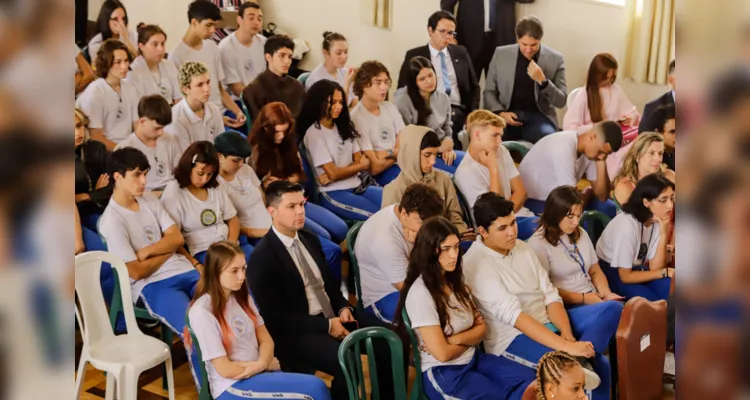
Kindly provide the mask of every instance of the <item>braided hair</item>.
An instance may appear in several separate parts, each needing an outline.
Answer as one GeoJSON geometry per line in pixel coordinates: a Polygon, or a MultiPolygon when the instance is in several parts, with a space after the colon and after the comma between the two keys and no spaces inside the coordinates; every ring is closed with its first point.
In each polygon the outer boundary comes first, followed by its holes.
{"type": "Polygon", "coordinates": [[[544,393],[546,383],[552,383],[559,384],[561,377],[573,367],[579,364],[575,357],[563,351],[547,352],[539,361],[537,371],[537,380],[538,384],[537,391],[537,400],[548,400],[544,393]]]}

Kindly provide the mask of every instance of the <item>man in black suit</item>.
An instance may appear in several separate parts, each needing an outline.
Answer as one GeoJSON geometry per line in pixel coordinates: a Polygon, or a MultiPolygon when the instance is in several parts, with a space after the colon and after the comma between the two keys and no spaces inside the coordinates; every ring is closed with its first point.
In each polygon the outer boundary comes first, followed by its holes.
{"type": "Polygon", "coordinates": [[[411,49],[407,52],[399,73],[398,88],[406,87],[409,61],[414,57],[421,56],[431,60],[436,73],[438,84],[438,89],[449,95],[452,109],[453,141],[460,150],[460,144],[457,134],[463,129],[467,115],[479,108],[480,92],[478,81],[467,50],[462,46],[449,44],[456,34],[456,19],[451,13],[444,11],[438,11],[431,15],[428,21],[428,32],[430,39],[428,45],[411,49]]]}
{"type": "MultiPolygon", "coordinates": [[[[247,280],[265,323],[275,343],[275,353],[283,369],[294,366],[319,370],[333,376],[331,391],[333,400],[348,399],[347,386],[342,370],[338,362],[338,349],[341,341],[358,326],[385,326],[373,317],[359,315],[355,318],[354,312],[342,295],[331,274],[317,236],[302,230],[305,219],[303,186],[286,181],[271,182],[266,191],[266,198],[273,222],[272,228],[261,240],[252,253],[247,271],[247,280]]],[[[376,340],[375,346],[381,397],[394,398],[394,389],[389,351],[385,343],[376,340]]]]}
{"type": "MultiPolygon", "coordinates": [[[[672,60],[669,67],[668,82],[671,88],[671,90],[658,98],[648,103],[644,108],[641,121],[639,127],[639,133],[647,131],[653,131],[655,127],[651,127],[651,120],[653,115],[657,108],[664,105],[675,105],[675,60],[672,60]]],[[[660,126],[655,128],[663,128],[660,126]]]]}

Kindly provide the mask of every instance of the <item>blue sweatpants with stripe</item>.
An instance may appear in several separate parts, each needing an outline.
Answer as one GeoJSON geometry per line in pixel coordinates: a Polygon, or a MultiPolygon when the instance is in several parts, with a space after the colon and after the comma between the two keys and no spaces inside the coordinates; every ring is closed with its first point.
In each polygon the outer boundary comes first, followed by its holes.
{"type": "Polygon", "coordinates": [[[377,175],[373,176],[376,181],[382,186],[384,186],[396,179],[396,177],[400,174],[401,170],[397,164],[395,164],[377,175]]]}
{"type": "Polygon", "coordinates": [[[506,400],[520,400],[525,390],[536,379],[536,372],[527,368],[522,367],[508,359],[489,354],[480,354],[477,350],[472,360],[466,365],[449,366],[451,365],[434,367],[422,373],[424,392],[428,399],[433,400],[451,399],[494,400],[501,399],[506,400]]]}
{"type": "MultiPolygon", "coordinates": [[[[609,283],[610,288],[613,292],[625,297],[626,301],[634,297],[642,297],[650,301],[667,300],[669,296],[671,285],[671,278],[667,277],[644,283],[635,283],[627,284],[622,282],[619,276],[618,268],[612,268],[609,263],[600,259],[599,263],[602,270],[605,274],[609,283]]],[[[643,271],[648,269],[635,267],[634,266],[633,271],[643,271]]]]}
{"type": "Polygon", "coordinates": [[[376,317],[381,321],[388,324],[393,324],[394,319],[400,296],[400,292],[396,291],[384,297],[379,300],[364,310],[376,317]]]}
{"type": "Polygon", "coordinates": [[[321,206],[310,202],[305,202],[305,213],[306,217],[305,224],[306,229],[318,235],[339,244],[344,241],[348,232],[348,227],[345,221],[332,212],[321,206]]]}
{"type": "Polygon", "coordinates": [[[216,398],[216,400],[265,399],[267,400],[284,399],[331,400],[330,392],[324,381],[313,375],[279,372],[265,372],[245,379],[238,381],[216,398]]]}
{"type": "MultiPolygon", "coordinates": [[[[240,235],[240,247],[245,255],[246,263],[250,264],[249,263],[250,256],[252,252],[254,247],[248,243],[246,236],[240,235]]],[[[202,264],[205,264],[205,262],[207,251],[203,251],[192,256],[202,264]]]]}
{"type": "Polygon", "coordinates": [[[344,219],[364,221],[381,209],[383,191],[383,187],[370,186],[361,194],[356,194],[351,190],[341,190],[321,192],[321,205],[344,219]]]}

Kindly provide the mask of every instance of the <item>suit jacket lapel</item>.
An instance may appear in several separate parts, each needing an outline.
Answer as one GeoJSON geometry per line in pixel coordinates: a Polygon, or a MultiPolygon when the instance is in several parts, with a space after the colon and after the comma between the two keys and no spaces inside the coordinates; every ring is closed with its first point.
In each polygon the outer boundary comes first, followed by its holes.
{"type": "Polygon", "coordinates": [[[279,261],[281,265],[279,268],[283,269],[282,275],[291,279],[289,282],[299,286],[304,290],[304,283],[301,274],[287,249],[278,237],[276,233],[272,230],[268,233],[272,235],[272,242],[279,261]]]}
{"type": "Polygon", "coordinates": [[[509,77],[509,79],[503,79],[505,82],[505,88],[503,88],[504,98],[500,101],[504,103],[505,107],[510,107],[515,81],[515,75],[517,64],[519,51],[519,47],[516,43],[511,50],[511,56],[505,60],[499,60],[499,62],[504,63],[503,67],[499,69],[499,72],[503,73],[503,75],[509,77]]]}

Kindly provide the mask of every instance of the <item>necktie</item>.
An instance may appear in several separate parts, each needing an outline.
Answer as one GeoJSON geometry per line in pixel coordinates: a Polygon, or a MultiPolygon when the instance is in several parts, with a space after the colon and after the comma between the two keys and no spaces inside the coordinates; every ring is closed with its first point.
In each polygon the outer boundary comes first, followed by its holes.
{"type": "Polygon", "coordinates": [[[489,27],[490,31],[495,31],[496,29],[496,21],[497,17],[496,12],[497,0],[489,0],[488,2],[489,6],[487,11],[489,12],[489,27]]]}
{"type": "Polygon", "coordinates": [[[445,53],[441,51],[439,54],[441,66],[442,74],[441,73],[446,95],[450,96],[451,92],[451,84],[448,71],[447,66],[445,59],[445,53]]]}
{"type": "Polygon", "coordinates": [[[292,248],[297,259],[300,267],[314,293],[314,294],[321,305],[324,316],[329,319],[335,317],[335,315],[331,305],[324,291],[324,287],[321,281],[317,279],[302,252],[300,248],[300,243],[298,239],[295,239],[292,248]]]}

